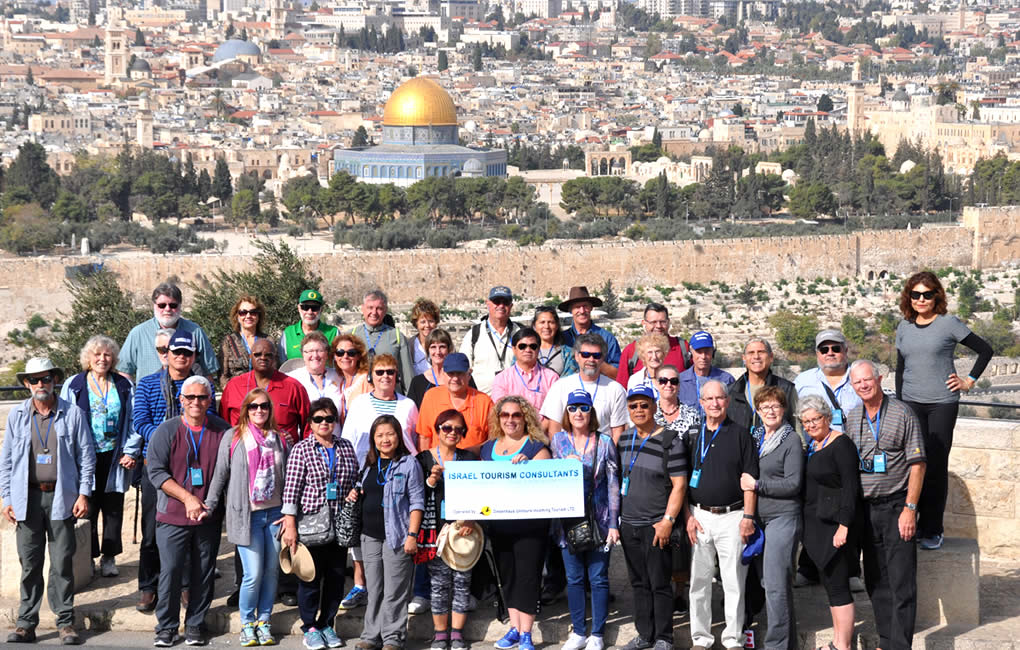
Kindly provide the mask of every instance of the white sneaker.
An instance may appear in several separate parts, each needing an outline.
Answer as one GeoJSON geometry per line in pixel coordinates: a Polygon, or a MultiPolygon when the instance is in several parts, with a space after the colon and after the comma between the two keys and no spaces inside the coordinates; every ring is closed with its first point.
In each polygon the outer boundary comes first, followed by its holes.
{"type": "Polygon", "coordinates": [[[586,646],[586,638],[572,631],[566,641],[561,648],[561,650],[583,650],[586,646]]]}
{"type": "Polygon", "coordinates": [[[414,597],[409,603],[407,608],[408,614],[420,614],[427,613],[430,609],[430,601],[422,597],[414,597]]]}
{"type": "Polygon", "coordinates": [[[604,646],[603,638],[599,636],[592,635],[587,638],[587,641],[585,646],[585,650],[603,650],[604,646]]]}
{"type": "Polygon", "coordinates": [[[119,575],[119,570],[115,562],[115,558],[112,556],[102,556],[100,563],[100,573],[102,577],[115,577],[119,575]]]}

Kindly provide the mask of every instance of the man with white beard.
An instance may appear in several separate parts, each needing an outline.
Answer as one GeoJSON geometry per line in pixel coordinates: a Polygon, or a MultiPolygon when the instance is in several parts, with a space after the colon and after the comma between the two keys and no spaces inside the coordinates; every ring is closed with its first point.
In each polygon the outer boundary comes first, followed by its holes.
{"type": "Polygon", "coordinates": [[[219,364],[215,351],[207,335],[199,325],[192,321],[181,317],[182,297],[181,290],[173,283],[163,282],[152,291],[153,318],[140,323],[132,329],[122,345],[117,370],[135,382],[139,379],[160,371],[163,365],[152,343],[156,334],[160,329],[167,328],[191,334],[197,347],[196,360],[201,366],[203,374],[212,380],[219,374],[219,364]]]}

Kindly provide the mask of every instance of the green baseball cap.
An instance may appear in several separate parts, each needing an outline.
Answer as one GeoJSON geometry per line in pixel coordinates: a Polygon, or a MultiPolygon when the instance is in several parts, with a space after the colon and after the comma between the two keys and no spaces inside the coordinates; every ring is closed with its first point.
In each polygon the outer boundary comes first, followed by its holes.
{"type": "Polygon", "coordinates": [[[302,292],[299,299],[298,303],[314,302],[320,304],[320,305],[324,303],[321,293],[313,289],[307,289],[302,292]]]}

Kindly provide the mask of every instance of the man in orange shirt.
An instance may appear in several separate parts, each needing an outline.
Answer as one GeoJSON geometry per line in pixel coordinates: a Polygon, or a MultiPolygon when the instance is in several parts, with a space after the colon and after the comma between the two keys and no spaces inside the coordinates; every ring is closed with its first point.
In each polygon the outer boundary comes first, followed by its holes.
{"type": "Polygon", "coordinates": [[[420,449],[429,449],[434,446],[435,422],[439,414],[448,409],[454,409],[460,412],[464,417],[468,430],[457,446],[477,453],[480,447],[489,437],[488,419],[493,403],[489,396],[469,386],[471,375],[469,360],[465,354],[457,352],[446,355],[443,364],[443,370],[450,377],[447,385],[433,387],[426,392],[421,405],[417,427],[420,449]]]}

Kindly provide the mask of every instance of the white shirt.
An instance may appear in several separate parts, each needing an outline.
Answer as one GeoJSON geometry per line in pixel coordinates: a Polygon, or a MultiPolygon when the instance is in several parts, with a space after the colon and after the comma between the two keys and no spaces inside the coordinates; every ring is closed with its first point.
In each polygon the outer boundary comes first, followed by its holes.
{"type": "MultiPolygon", "coordinates": [[[[355,398],[349,405],[347,416],[343,428],[342,437],[353,445],[358,458],[358,465],[363,467],[370,445],[369,435],[372,424],[379,415],[374,408],[371,393],[365,393],[355,398]]],[[[418,417],[418,409],[412,400],[397,393],[396,398],[397,404],[393,414],[401,424],[404,442],[412,456],[417,453],[417,437],[416,428],[418,417]]]]}
{"type": "Polygon", "coordinates": [[[580,374],[575,373],[562,378],[553,384],[543,403],[540,414],[545,417],[558,423],[562,422],[567,400],[570,393],[583,387],[592,397],[599,424],[599,432],[612,436],[612,428],[626,426],[628,421],[625,390],[618,382],[600,374],[596,382],[581,381],[580,374]]]}
{"type": "MultiPolygon", "coordinates": [[[[310,403],[323,397],[328,397],[333,401],[340,413],[342,413],[341,404],[343,400],[341,395],[340,378],[337,372],[332,368],[326,367],[324,380],[321,384],[318,379],[313,379],[307,367],[302,367],[285,374],[298,381],[306,389],[310,403]]],[[[336,434],[340,434],[340,425],[338,420],[334,430],[336,434]]]]}
{"type": "Polygon", "coordinates": [[[459,351],[467,356],[471,364],[472,376],[478,390],[487,394],[491,394],[492,383],[497,374],[514,363],[515,358],[510,340],[519,327],[513,321],[509,321],[502,335],[489,325],[488,320],[484,320],[479,323],[480,329],[478,338],[472,350],[472,332],[470,328],[462,341],[459,351]]]}

